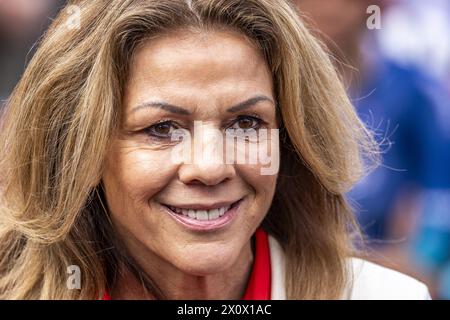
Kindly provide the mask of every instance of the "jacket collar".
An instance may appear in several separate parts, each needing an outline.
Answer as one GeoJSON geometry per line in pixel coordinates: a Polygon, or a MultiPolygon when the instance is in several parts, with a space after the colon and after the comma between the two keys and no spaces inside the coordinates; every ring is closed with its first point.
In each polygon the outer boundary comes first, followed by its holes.
{"type": "Polygon", "coordinates": [[[268,237],[269,241],[270,256],[271,266],[271,300],[286,300],[285,283],[285,258],[283,250],[277,240],[273,236],[269,235],[268,237]]]}

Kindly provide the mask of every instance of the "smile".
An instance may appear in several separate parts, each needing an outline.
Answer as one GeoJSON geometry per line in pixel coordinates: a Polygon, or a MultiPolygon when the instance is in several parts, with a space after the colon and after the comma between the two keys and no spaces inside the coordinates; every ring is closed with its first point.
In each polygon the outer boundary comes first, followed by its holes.
{"type": "Polygon", "coordinates": [[[228,211],[231,206],[232,205],[227,205],[229,206],[226,206],[209,210],[200,210],[179,208],[170,206],[170,209],[178,214],[181,214],[190,218],[198,220],[212,220],[217,219],[222,216],[228,211]]]}
{"type": "Polygon", "coordinates": [[[243,200],[243,199],[230,203],[223,203],[211,206],[191,205],[184,205],[176,206],[163,204],[163,206],[170,215],[178,222],[189,229],[201,231],[213,230],[221,228],[233,221],[237,215],[238,209],[243,200]]]}

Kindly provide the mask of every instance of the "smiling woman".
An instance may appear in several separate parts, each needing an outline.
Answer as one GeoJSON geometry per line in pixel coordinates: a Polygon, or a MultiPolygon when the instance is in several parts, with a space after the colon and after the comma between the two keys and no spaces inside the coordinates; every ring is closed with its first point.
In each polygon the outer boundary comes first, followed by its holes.
{"type": "Polygon", "coordinates": [[[2,196],[0,216],[0,298],[91,299],[259,299],[372,298],[395,297],[425,298],[427,291],[424,286],[412,279],[356,258],[355,239],[358,229],[343,194],[366,172],[365,164],[376,158],[376,147],[371,136],[358,119],[325,51],[308,32],[290,3],[282,0],[146,0],[72,1],[80,7],[81,29],[66,29],[64,14],[55,20],[8,102],[2,122],[2,196]],[[274,171],[264,171],[267,161],[245,162],[225,161],[230,153],[250,157],[256,150],[260,156],[270,149],[270,158],[281,163],[274,171]],[[80,266],[82,283],[78,291],[66,287],[67,266],[80,266]],[[174,160],[174,150],[181,146],[188,150],[189,162],[182,155],[174,160]]]}

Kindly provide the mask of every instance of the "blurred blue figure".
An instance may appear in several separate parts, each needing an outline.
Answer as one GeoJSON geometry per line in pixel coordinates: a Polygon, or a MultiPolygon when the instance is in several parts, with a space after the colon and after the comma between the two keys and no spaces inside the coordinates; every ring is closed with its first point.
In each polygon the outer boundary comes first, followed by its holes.
{"type": "Polygon", "coordinates": [[[448,300],[450,300],[450,262],[447,262],[443,267],[441,270],[441,276],[439,280],[440,285],[439,288],[440,298],[448,300]]]}
{"type": "MultiPolygon", "coordinates": [[[[381,145],[383,164],[359,183],[348,195],[358,203],[359,210],[358,217],[365,232],[373,239],[385,239],[389,237],[390,216],[399,204],[408,203],[409,198],[424,194],[428,202],[438,201],[443,203],[439,208],[447,203],[441,199],[448,196],[445,190],[450,189],[450,160],[449,155],[450,143],[446,136],[446,126],[450,126],[445,116],[446,108],[450,108],[448,98],[443,90],[439,90],[439,84],[418,71],[402,67],[373,53],[371,58],[366,60],[366,70],[370,70],[370,77],[364,78],[360,91],[351,95],[361,98],[353,99],[360,116],[374,131],[381,145]],[[427,193],[432,193],[433,197],[426,196],[427,193]]],[[[411,218],[405,211],[405,219],[411,218]]],[[[439,213],[450,216],[450,212],[439,213]]],[[[429,216],[429,209],[423,213],[429,216]]]]}
{"type": "Polygon", "coordinates": [[[420,267],[427,273],[434,276],[437,280],[437,287],[440,299],[450,299],[450,216],[449,212],[450,204],[449,190],[439,190],[429,191],[424,198],[424,211],[417,236],[415,239],[413,249],[414,253],[414,257],[420,267]]]}
{"type": "MultiPolygon", "coordinates": [[[[366,23],[368,17],[366,10],[369,5],[378,5],[382,11],[381,18],[392,1],[374,0],[293,0],[303,15],[309,17],[311,29],[323,40],[337,59],[354,68],[339,68],[360,116],[375,133],[382,150],[382,165],[355,186],[348,195],[355,207],[358,219],[371,244],[378,249],[392,245],[392,240],[406,244],[415,259],[415,267],[440,278],[439,285],[440,297],[450,297],[450,114],[450,104],[447,90],[430,76],[405,62],[401,63],[390,60],[378,50],[377,37],[390,30],[369,30],[366,23]]],[[[398,47],[405,37],[397,37],[393,43],[398,47]]],[[[420,38],[416,42],[428,44],[428,39],[420,38]]],[[[441,45],[448,43],[448,38],[439,40],[441,45]]],[[[415,39],[421,35],[414,34],[415,39]]],[[[431,6],[433,2],[425,2],[431,6]]]]}
{"type": "Polygon", "coordinates": [[[415,64],[441,81],[445,82],[448,89],[450,90],[450,39],[449,35],[450,25],[450,1],[446,0],[387,0],[395,4],[390,9],[383,13],[383,32],[378,32],[378,39],[383,52],[390,58],[404,64],[415,64]]]}
{"type": "Polygon", "coordinates": [[[417,267],[431,278],[437,278],[438,298],[450,299],[450,106],[450,99],[446,90],[441,84],[421,72],[410,67],[402,67],[378,55],[376,50],[372,49],[371,54],[366,55],[366,70],[370,70],[370,78],[363,79],[362,88],[354,102],[362,119],[374,129],[383,150],[383,164],[353,189],[349,194],[359,205],[358,219],[367,235],[373,239],[395,240],[396,235],[391,233],[393,215],[403,215],[402,220],[415,219],[414,213],[408,213],[408,204],[415,197],[420,197],[418,218],[412,234],[402,234],[410,244],[413,258],[417,267]]]}
{"type": "MultiPolygon", "coordinates": [[[[383,49],[389,56],[397,59],[404,64],[413,62],[440,79],[446,83],[448,92],[450,92],[450,39],[448,32],[450,25],[450,2],[446,0],[423,1],[415,0],[401,0],[393,9],[388,11],[384,18],[385,31],[378,34],[383,49]]],[[[413,256],[418,266],[429,275],[436,279],[439,298],[450,299],[450,193],[446,181],[450,180],[449,172],[445,173],[445,168],[450,166],[448,152],[450,147],[435,150],[436,157],[444,164],[431,163],[429,171],[437,176],[430,175],[422,197],[422,211],[412,248],[413,256]],[[443,170],[439,170],[443,166],[443,170]]],[[[432,99],[442,126],[440,131],[448,140],[450,127],[450,105],[449,101],[435,83],[429,81],[420,85],[432,99]]],[[[432,144],[438,147],[439,143],[432,144]]]]}
{"type": "MultiPolygon", "coordinates": [[[[398,66],[394,63],[379,57],[376,63],[377,69],[371,73],[371,78],[364,83],[363,97],[355,100],[355,104],[360,115],[375,131],[384,151],[383,155],[383,164],[358,184],[348,195],[359,204],[358,219],[365,232],[371,239],[396,240],[395,236],[404,236],[406,241],[410,242],[410,249],[417,268],[431,278],[437,278],[437,286],[439,298],[450,299],[450,139],[448,138],[450,101],[446,93],[440,85],[420,72],[398,66]],[[412,234],[392,234],[393,215],[402,215],[401,219],[408,225],[408,219],[416,219],[407,204],[413,197],[420,197],[418,220],[412,234]]],[[[381,245],[388,243],[380,241],[381,245]]]]}

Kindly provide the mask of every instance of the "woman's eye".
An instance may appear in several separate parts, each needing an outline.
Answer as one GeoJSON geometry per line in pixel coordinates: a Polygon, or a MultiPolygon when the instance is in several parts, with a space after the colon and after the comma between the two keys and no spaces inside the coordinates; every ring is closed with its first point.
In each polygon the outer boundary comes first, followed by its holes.
{"type": "Polygon", "coordinates": [[[230,128],[235,129],[247,130],[252,129],[257,129],[259,128],[261,124],[261,120],[255,117],[251,116],[240,116],[232,125],[230,128]]]}
{"type": "Polygon", "coordinates": [[[170,138],[173,131],[174,130],[178,128],[170,121],[164,121],[151,126],[146,129],[145,128],[146,133],[152,136],[159,138],[170,138]]]}

